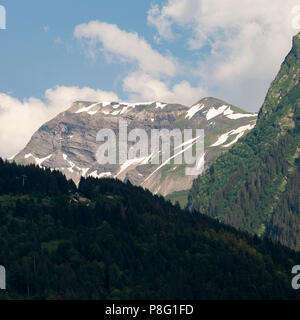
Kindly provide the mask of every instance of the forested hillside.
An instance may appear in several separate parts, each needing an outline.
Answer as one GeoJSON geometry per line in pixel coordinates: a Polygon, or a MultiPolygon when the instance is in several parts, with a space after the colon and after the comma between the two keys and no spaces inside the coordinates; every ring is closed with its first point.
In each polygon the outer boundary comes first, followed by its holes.
{"type": "Polygon", "coordinates": [[[270,88],[264,103],[260,111],[256,127],[246,137],[242,139],[225,154],[218,158],[205,175],[199,177],[195,180],[189,195],[189,210],[194,209],[240,229],[260,235],[266,235],[292,248],[300,250],[300,209],[299,200],[300,196],[299,177],[300,125],[300,34],[294,37],[292,49],[283,63],[279,73],[270,88]]]}
{"type": "Polygon", "coordinates": [[[206,216],[195,213],[188,213],[143,189],[111,179],[81,179],[79,190],[60,173],[31,166],[19,166],[0,161],[0,264],[5,266],[7,271],[7,290],[0,292],[0,299],[186,299],[289,299],[300,298],[299,293],[291,288],[291,268],[300,261],[300,255],[267,239],[260,239],[225,226],[206,216]]]}

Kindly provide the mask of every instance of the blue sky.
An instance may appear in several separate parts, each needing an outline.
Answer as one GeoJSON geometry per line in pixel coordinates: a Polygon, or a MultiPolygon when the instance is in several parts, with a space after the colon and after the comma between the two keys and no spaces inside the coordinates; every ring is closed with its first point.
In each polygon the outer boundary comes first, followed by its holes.
{"type": "Polygon", "coordinates": [[[298,31],[291,23],[300,13],[300,7],[292,12],[298,4],[297,0],[155,0],[151,1],[131,0],[87,0],[83,1],[65,0],[0,0],[0,4],[6,8],[7,30],[0,30],[0,144],[8,146],[1,154],[8,155],[21,149],[35,130],[47,120],[69,107],[74,100],[115,100],[176,102],[191,105],[206,96],[214,96],[250,111],[256,111],[260,108],[269,85],[277,73],[281,63],[291,46],[291,38],[298,31]]]}
{"type": "MultiPolygon", "coordinates": [[[[151,6],[150,2],[137,0],[124,1],[116,0],[105,1],[93,0],[80,1],[68,0],[39,1],[35,0],[7,0],[0,3],[5,6],[7,14],[7,30],[0,33],[1,50],[0,55],[0,63],[2,76],[0,80],[0,91],[12,94],[16,98],[22,99],[34,96],[42,99],[46,89],[54,87],[58,85],[97,88],[116,92],[120,98],[126,99],[127,95],[122,90],[122,80],[128,71],[134,67],[125,63],[110,63],[102,54],[93,59],[86,57],[83,52],[82,45],[72,36],[76,25],[94,20],[117,24],[120,29],[130,32],[136,32],[160,52],[165,53],[173,50],[178,58],[191,58],[200,54],[185,50],[185,46],[174,41],[168,43],[158,44],[154,41],[154,28],[147,24],[147,13],[151,6]]],[[[185,78],[183,75],[170,80],[172,83],[185,78]]],[[[189,78],[190,83],[195,83],[195,78],[189,78]]]]}
{"type": "Polygon", "coordinates": [[[131,0],[127,1],[118,1],[114,0],[106,1],[93,0],[83,1],[65,0],[61,1],[55,0],[48,1],[32,0],[21,1],[17,0],[0,1],[6,7],[7,15],[7,30],[0,33],[1,48],[0,55],[1,66],[0,91],[5,92],[10,92],[19,98],[34,96],[41,97],[46,89],[58,85],[67,85],[88,86],[94,88],[102,88],[108,90],[114,89],[118,91],[118,84],[113,80],[124,71],[125,66],[116,64],[108,64],[102,56],[95,60],[90,60],[83,56],[80,46],[73,38],[73,31],[77,24],[94,20],[108,21],[119,24],[121,28],[129,30],[139,30],[145,38],[152,39],[151,30],[146,23],[148,5],[146,1],[131,0]],[[64,41],[64,45],[54,42],[60,39],[64,41]]]}

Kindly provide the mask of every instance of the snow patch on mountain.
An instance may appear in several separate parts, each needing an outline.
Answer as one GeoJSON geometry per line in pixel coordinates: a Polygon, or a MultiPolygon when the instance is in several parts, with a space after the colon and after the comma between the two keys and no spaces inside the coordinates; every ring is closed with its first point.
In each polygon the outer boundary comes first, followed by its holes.
{"type": "Polygon", "coordinates": [[[227,117],[228,119],[235,120],[242,118],[253,117],[257,117],[257,114],[255,113],[236,113],[232,110],[230,106],[224,105],[218,108],[212,108],[207,111],[203,112],[206,113],[206,118],[208,121],[220,115],[223,115],[227,117]]]}
{"type": "Polygon", "coordinates": [[[226,105],[224,105],[216,109],[214,107],[208,110],[207,115],[206,113],[206,118],[208,121],[224,113],[224,111],[229,107],[226,105]]]}
{"type": "Polygon", "coordinates": [[[63,158],[69,165],[70,166],[66,169],[71,173],[75,172],[74,171],[74,169],[78,169],[77,170],[82,172],[82,176],[85,176],[87,172],[90,169],[88,168],[80,168],[75,165],[72,161],[68,160],[68,156],[65,154],[63,154],[63,158]]]}
{"type": "Polygon", "coordinates": [[[86,177],[87,173],[90,169],[91,168],[83,168],[81,169],[82,173],[82,176],[85,177],[86,177]]]}
{"type": "Polygon", "coordinates": [[[68,156],[65,154],[63,154],[63,159],[71,166],[67,168],[69,172],[73,173],[74,172],[74,168],[76,167],[74,163],[72,161],[68,160],[68,156]]]}
{"type": "Polygon", "coordinates": [[[250,130],[254,128],[255,126],[255,124],[248,124],[250,125],[243,126],[234,130],[232,130],[226,133],[221,135],[215,143],[210,146],[210,147],[214,147],[219,146],[225,143],[231,135],[238,135],[234,141],[224,146],[225,148],[230,146],[237,142],[245,133],[245,132],[250,130]]]}
{"type": "Polygon", "coordinates": [[[101,108],[105,108],[110,107],[114,109],[118,111],[116,111],[111,112],[106,110],[101,110],[102,113],[106,115],[111,115],[115,116],[120,114],[124,114],[128,109],[133,108],[133,109],[139,106],[146,106],[155,105],[156,110],[157,109],[163,109],[168,105],[165,103],[152,101],[150,102],[138,102],[134,103],[124,102],[100,102],[94,103],[86,107],[81,108],[74,113],[78,114],[83,113],[87,113],[92,116],[99,112],[101,108]],[[97,106],[99,107],[93,110],[93,108],[97,106]],[[122,106],[122,110],[118,110],[116,109],[120,109],[122,106]]]}
{"type": "Polygon", "coordinates": [[[36,165],[39,165],[37,166],[41,167],[42,163],[47,160],[51,158],[52,156],[52,154],[44,158],[40,158],[36,157],[32,154],[30,153],[31,154],[27,154],[23,157],[26,159],[32,158],[31,157],[35,159],[36,165]]]}
{"type": "Polygon", "coordinates": [[[14,160],[14,158],[15,158],[17,154],[15,154],[7,159],[10,161],[14,160]]]}
{"type": "Polygon", "coordinates": [[[113,174],[110,172],[105,172],[98,174],[98,171],[97,170],[93,172],[88,175],[90,177],[101,179],[102,178],[109,177],[113,174]]]}
{"type": "Polygon", "coordinates": [[[82,108],[76,111],[76,115],[77,114],[85,112],[88,112],[94,107],[98,105],[100,103],[93,103],[95,104],[91,104],[90,106],[82,108]]]}
{"type": "Polygon", "coordinates": [[[89,111],[88,114],[91,115],[95,115],[98,111],[98,110],[94,111],[89,111]]]}
{"type": "Polygon", "coordinates": [[[168,104],[164,103],[156,102],[156,108],[164,109],[167,105],[168,104]]]}
{"type": "Polygon", "coordinates": [[[185,118],[189,120],[192,119],[193,116],[204,108],[206,106],[203,104],[198,104],[194,106],[189,109],[185,118]]]}
{"type": "Polygon", "coordinates": [[[234,114],[226,115],[228,116],[226,117],[232,120],[236,120],[241,118],[250,117],[256,117],[259,115],[257,114],[245,114],[238,113],[234,114]]]}

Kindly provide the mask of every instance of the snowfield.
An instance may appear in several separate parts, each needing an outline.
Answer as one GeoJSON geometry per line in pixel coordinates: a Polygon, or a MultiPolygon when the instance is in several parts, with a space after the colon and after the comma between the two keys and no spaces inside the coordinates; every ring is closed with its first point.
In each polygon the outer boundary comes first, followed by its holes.
{"type": "Polygon", "coordinates": [[[226,133],[221,135],[215,143],[210,146],[210,147],[214,147],[222,145],[227,141],[229,137],[233,135],[237,135],[237,138],[236,136],[235,140],[228,144],[223,146],[225,148],[229,147],[238,141],[246,132],[247,131],[252,130],[255,126],[255,124],[248,124],[250,125],[243,126],[234,130],[232,130],[226,133]]]}

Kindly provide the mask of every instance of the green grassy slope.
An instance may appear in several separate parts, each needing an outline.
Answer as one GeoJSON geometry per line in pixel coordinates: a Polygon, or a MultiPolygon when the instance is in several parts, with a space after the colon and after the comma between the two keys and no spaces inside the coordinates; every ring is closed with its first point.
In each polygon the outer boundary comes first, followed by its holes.
{"type": "Polygon", "coordinates": [[[235,227],[260,235],[266,234],[295,249],[300,250],[300,233],[295,231],[300,227],[300,218],[299,207],[293,204],[300,195],[298,190],[292,190],[289,181],[299,173],[299,159],[300,137],[299,133],[300,101],[300,45],[299,34],[293,39],[293,47],[283,63],[279,73],[270,88],[264,103],[260,111],[256,127],[246,137],[242,139],[225,154],[218,158],[204,176],[199,177],[194,183],[189,195],[188,207],[209,215],[235,227]],[[289,195],[294,227],[286,225],[285,216],[288,212],[282,209],[282,204],[289,195]],[[280,224],[276,225],[274,218],[279,215],[281,209],[280,218],[275,220],[280,224]],[[285,234],[279,232],[283,227],[285,234]]]}

